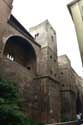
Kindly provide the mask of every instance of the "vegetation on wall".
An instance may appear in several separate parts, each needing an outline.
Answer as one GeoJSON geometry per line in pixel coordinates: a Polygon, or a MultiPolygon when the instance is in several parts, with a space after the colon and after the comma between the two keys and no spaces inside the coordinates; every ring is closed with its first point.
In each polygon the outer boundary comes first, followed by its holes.
{"type": "Polygon", "coordinates": [[[34,122],[30,119],[25,116],[22,110],[21,103],[22,105],[22,99],[19,94],[17,85],[14,83],[4,80],[0,79],[0,124],[5,125],[32,125],[36,124],[35,125],[39,124],[38,122],[34,122]]]}

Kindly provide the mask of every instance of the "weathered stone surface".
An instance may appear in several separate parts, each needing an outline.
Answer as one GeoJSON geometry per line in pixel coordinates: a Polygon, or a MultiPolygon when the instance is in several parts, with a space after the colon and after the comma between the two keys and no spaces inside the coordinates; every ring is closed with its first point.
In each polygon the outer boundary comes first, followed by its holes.
{"type": "MultiPolygon", "coordinates": [[[[47,123],[59,122],[62,120],[71,120],[75,118],[78,109],[77,106],[82,104],[83,106],[83,89],[82,91],[83,83],[83,79],[77,75],[75,71],[71,68],[71,63],[66,55],[61,56],[57,58],[57,50],[56,33],[50,24],[47,20],[44,22],[30,29],[30,31],[34,37],[32,37],[28,31],[16,20],[16,18],[11,15],[12,1],[13,0],[1,0],[0,3],[0,56],[0,77],[16,82],[19,86],[19,90],[25,99],[23,108],[25,112],[26,115],[30,117],[34,120],[37,121],[41,121],[47,123]]],[[[83,111],[83,107],[82,106],[81,111],[83,111]]]]}
{"type": "Polygon", "coordinates": [[[10,17],[12,6],[12,0],[8,1],[9,0],[1,0],[0,3],[0,41],[1,39],[3,34],[6,26],[7,24],[8,18],[10,17]]]}
{"type": "MultiPolygon", "coordinates": [[[[80,78],[73,69],[72,70],[71,64],[67,56],[65,55],[61,56],[60,56],[58,60],[59,62],[59,81],[61,84],[61,98],[62,102],[61,100],[62,107],[61,105],[62,113],[62,118],[65,120],[69,120],[74,119],[76,118],[77,108],[76,108],[78,101],[77,103],[77,99],[79,98],[80,102],[79,103],[81,102],[82,104],[82,97],[78,97],[78,94],[79,93],[81,93],[80,95],[82,95],[82,94],[81,87],[79,90],[80,84],[81,82],[79,80],[83,81],[83,79],[80,78]],[[66,106],[67,104],[67,108],[66,106]]],[[[80,104],[79,104],[80,106],[82,105],[80,104]]],[[[82,111],[82,108],[81,109],[82,111]]]]}
{"type": "Polygon", "coordinates": [[[39,77],[33,80],[28,88],[29,88],[29,90],[28,92],[26,87],[26,89],[23,90],[25,90],[25,94],[26,98],[27,99],[25,104],[28,105],[27,109],[26,109],[29,114],[32,114],[32,118],[35,120],[40,121],[52,123],[50,122],[58,122],[60,119],[60,95],[59,90],[60,92],[59,88],[60,90],[60,84],[48,77],[39,77]],[[32,110],[29,110],[30,109],[32,110]]]}
{"type": "Polygon", "coordinates": [[[31,72],[27,69],[21,65],[15,62],[13,62],[6,58],[0,58],[0,76],[4,78],[5,80],[5,78],[16,82],[17,84],[18,82],[20,86],[21,85],[23,89],[24,84],[28,84],[28,82],[32,80],[35,76],[35,74],[31,72]]]}

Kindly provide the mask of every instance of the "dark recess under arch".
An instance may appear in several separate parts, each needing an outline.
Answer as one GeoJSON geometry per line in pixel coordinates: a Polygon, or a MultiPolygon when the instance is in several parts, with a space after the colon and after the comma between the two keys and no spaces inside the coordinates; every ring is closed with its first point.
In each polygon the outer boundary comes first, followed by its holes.
{"type": "Polygon", "coordinates": [[[32,71],[35,72],[36,72],[36,55],[34,49],[30,43],[25,39],[19,36],[13,36],[9,38],[6,43],[4,49],[3,55],[10,59],[13,58],[12,62],[13,61],[14,61],[22,65],[27,68],[27,69],[32,71]]]}

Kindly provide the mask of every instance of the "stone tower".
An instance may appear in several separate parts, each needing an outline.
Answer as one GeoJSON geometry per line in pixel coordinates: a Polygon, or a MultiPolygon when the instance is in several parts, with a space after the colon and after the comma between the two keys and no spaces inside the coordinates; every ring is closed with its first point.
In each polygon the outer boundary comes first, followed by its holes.
{"type": "Polygon", "coordinates": [[[12,4],[13,0],[0,0],[0,6],[1,4],[0,9],[0,41],[2,37],[2,35],[3,33],[7,22],[9,17],[10,17],[12,6],[12,4]]]}
{"type": "Polygon", "coordinates": [[[60,98],[59,91],[60,93],[59,88],[60,90],[59,82],[57,81],[58,75],[58,71],[57,54],[57,48],[56,37],[56,33],[48,21],[49,20],[47,20],[42,23],[30,29],[31,34],[33,35],[35,39],[41,46],[41,51],[39,55],[39,59],[38,72],[38,78],[35,80],[40,80],[41,92],[42,97],[41,110],[41,121],[50,122],[48,123],[56,122],[60,121],[60,98]]]}
{"type": "Polygon", "coordinates": [[[77,96],[76,92],[77,93],[76,87],[75,83],[76,85],[76,79],[73,72],[71,67],[71,63],[69,59],[66,55],[63,55],[58,57],[59,73],[59,80],[61,84],[61,120],[64,121],[68,121],[72,120],[76,118],[76,94],[77,96]]]}
{"type": "Polygon", "coordinates": [[[47,19],[46,21],[45,21],[42,23],[30,29],[30,31],[33,36],[34,37],[35,37],[36,42],[38,42],[41,46],[41,50],[39,62],[39,73],[37,74],[40,74],[42,76],[47,76],[47,75],[53,78],[53,79],[57,79],[57,75],[56,74],[58,66],[57,59],[57,46],[56,37],[56,33],[48,21],[47,19]]]}

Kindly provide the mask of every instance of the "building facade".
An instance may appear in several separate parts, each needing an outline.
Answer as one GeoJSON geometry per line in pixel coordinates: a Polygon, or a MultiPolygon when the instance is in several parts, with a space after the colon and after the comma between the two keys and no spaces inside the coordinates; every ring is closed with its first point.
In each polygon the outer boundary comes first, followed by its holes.
{"type": "Polygon", "coordinates": [[[77,37],[80,51],[82,62],[83,64],[83,0],[76,0],[72,1],[69,5],[68,3],[68,8],[72,18],[73,22],[75,26],[77,37]]]}
{"type": "MultiPolygon", "coordinates": [[[[13,0],[2,0],[1,2],[0,0],[0,5],[2,5],[2,8],[0,8],[0,77],[1,77],[8,80],[16,82],[19,86],[19,90],[24,99],[24,104],[23,109],[26,115],[36,121],[41,121],[46,123],[50,123],[70,120],[75,119],[77,112],[76,104],[79,104],[79,107],[82,103],[82,99],[83,97],[82,90],[82,86],[80,90],[79,83],[81,87],[82,85],[82,78],[79,77],[72,68],[71,65],[70,61],[66,55],[65,55],[58,57],[57,54],[57,48],[56,33],[52,26],[50,24],[48,20],[45,21],[38,25],[34,27],[30,28],[30,33],[25,29],[13,15],[11,15],[12,4],[13,0]],[[79,99],[78,101],[76,100],[79,99]],[[65,106],[67,105],[68,107],[65,106]]],[[[81,111],[79,109],[78,112],[79,112],[83,112],[81,107],[81,111]]]]}

